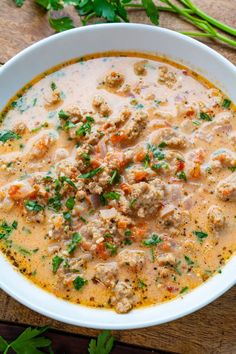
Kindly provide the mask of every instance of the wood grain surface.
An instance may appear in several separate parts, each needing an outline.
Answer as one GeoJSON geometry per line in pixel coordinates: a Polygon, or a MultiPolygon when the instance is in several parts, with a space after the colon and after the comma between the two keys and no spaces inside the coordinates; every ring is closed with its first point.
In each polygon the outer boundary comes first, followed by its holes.
{"type": "MultiPolygon", "coordinates": [[[[142,346],[148,348],[158,349],[175,353],[188,354],[236,354],[236,332],[235,328],[236,318],[236,286],[224,295],[213,303],[197,312],[179,320],[166,324],[146,329],[127,331],[115,331],[114,334],[119,341],[142,346]]],[[[25,5],[20,9],[15,7],[13,0],[0,0],[0,63],[4,63],[18,52],[38,40],[53,34],[47,22],[47,15],[31,0],[26,0],[25,5]]],[[[97,335],[98,331],[68,325],[49,319],[30,310],[20,304],[0,290],[0,321],[4,321],[39,326],[47,324],[56,330],[92,336],[97,335]]],[[[236,27],[236,0],[194,0],[200,7],[216,18],[236,27]]],[[[170,14],[161,14],[161,26],[177,30],[191,29],[191,25],[180,20],[170,14]]],[[[208,40],[208,44],[236,65],[236,50],[226,46],[208,40]]],[[[132,22],[148,23],[146,16],[141,12],[132,12],[130,17],[132,22]]]]}

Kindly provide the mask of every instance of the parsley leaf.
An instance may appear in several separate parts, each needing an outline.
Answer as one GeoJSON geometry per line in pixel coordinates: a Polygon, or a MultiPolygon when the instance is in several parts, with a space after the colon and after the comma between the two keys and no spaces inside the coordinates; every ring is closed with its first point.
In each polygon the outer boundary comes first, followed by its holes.
{"type": "Polygon", "coordinates": [[[230,107],[232,102],[230,101],[232,100],[226,99],[225,98],[222,104],[222,107],[227,109],[228,108],[230,107]]]}
{"type": "Polygon", "coordinates": [[[67,120],[69,117],[68,113],[67,115],[63,110],[60,110],[58,114],[59,118],[65,120],[67,120]]]}
{"type": "Polygon", "coordinates": [[[180,294],[182,294],[188,291],[189,289],[189,287],[185,286],[187,287],[183,287],[180,291],[180,294]]]}
{"type": "Polygon", "coordinates": [[[80,290],[82,287],[88,283],[88,281],[83,278],[79,276],[77,276],[73,282],[74,287],[76,290],[80,290]]]}
{"type": "Polygon", "coordinates": [[[62,183],[65,182],[67,183],[75,189],[77,189],[76,185],[75,184],[69,177],[65,176],[61,176],[59,179],[62,183]]]}
{"type": "MultiPolygon", "coordinates": [[[[9,348],[11,348],[18,354],[27,354],[32,353],[30,354],[34,354],[44,353],[38,349],[40,348],[50,348],[51,344],[51,340],[48,339],[40,335],[43,333],[47,330],[47,327],[37,328],[33,329],[29,327],[14,341],[9,345],[9,348]]],[[[52,354],[52,349],[51,352],[52,354]]]]}
{"type": "Polygon", "coordinates": [[[25,0],[15,0],[15,3],[17,7],[22,7],[24,3],[25,0]]]}
{"type": "Polygon", "coordinates": [[[49,22],[52,28],[55,29],[56,32],[62,32],[71,29],[75,27],[73,21],[70,17],[63,17],[55,19],[51,17],[49,17],[49,22]]]}
{"type": "Polygon", "coordinates": [[[200,119],[207,121],[212,121],[212,118],[209,116],[210,115],[204,112],[200,112],[200,119]]]}
{"type": "Polygon", "coordinates": [[[70,210],[72,210],[74,208],[75,202],[75,198],[73,197],[69,197],[66,202],[66,207],[70,210]]]}
{"type": "Polygon", "coordinates": [[[88,172],[88,173],[82,174],[78,177],[80,178],[91,178],[97,174],[98,173],[102,171],[104,169],[100,167],[99,167],[93,170],[88,172]]]}
{"type": "Polygon", "coordinates": [[[0,240],[4,238],[8,238],[12,232],[13,230],[17,228],[17,221],[15,221],[11,224],[13,225],[10,225],[6,222],[4,220],[0,226],[0,240]]]}
{"type": "Polygon", "coordinates": [[[193,265],[194,263],[191,259],[191,258],[185,255],[184,257],[186,262],[189,266],[193,265]]]}
{"type": "Polygon", "coordinates": [[[11,140],[19,140],[21,137],[17,134],[14,132],[10,130],[3,130],[1,131],[0,132],[0,141],[5,143],[6,141],[11,140]]]}
{"type": "Polygon", "coordinates": [[[181,180],[184,180],[186,182],[187,181],[187,177],[184,171],[180,171],[182,172],[177,173],[177,177],[181,180]]]}
{"type": "Polygon", "coordinates": [[[203,239],[208,237],[208,234],[204,232],[200,231],[194,231],[193,234],[197,236],[197,237],[201,244],[203,241],[203,239]]]}
{"type": "Polygon", "coordinates": [[[68,253],[70,254],[74,252],[77,246],[77,244],[81,242],[82,238],[83,237],[79,234],[81,233],[75,232],[72,236],[72,240],[67,249],[68,253]]]}
{"type": "Polygon", "coordinates": [[[116,170],[113,170],[112,173],[111,177],[109,181],[110,184],[118,184],[120,182],[121,176],[118,172],[117,168],[116,170]]]}
{"type": "Polygon", "coordinates": [[[92,339],[89,344],[89,348],[88,350],[89,354],[109,354],[111,351],[113,347],[114,343],[114,337],[112,336],[110,331],[106,330],[105,329],[98,337],[96,341],[96,339],[92,339]]]}
{"type": "Polygon", "coordinates": [[[150,238],[143,241],[143,245],[150,247],[150,246],[154,246],[164,241],[160,238],[160,236],[156,234],[152,234],[150,238]]]}
{"type": "Polygon", "coordinates": [[[106,19],[110,22],[117,22],[117,17],[114,8],[114,6],[106,0],[94,0],[93,3],[94,7],[94,11],[96,15],[96,16],[105,18],[106,19]]]}
{"type": "Polygon", "coordinates": [[[146,283],[141,279],[138,279],[138,287],[141,289],[143,289],[147,287],[146,283]]]}
{"type": "Polygon", "coordinates": [[[52,265],[53,273],[56,273],[60,266],[63,261],[63,258],[57,255],[53,257],[52,261],[52,265]]]}
{"type": "Polygon", "coordinates": [[[114,245],[108,242],[107,243],[106,241],[105,246],[110,252],[112,256],[116,254],[117,252],[117,246],[114,245]]]}
{"type": "Polygon", "coordinates": [[[44,206],[40,205],[36,200],[26,200],[24,203],[25,206],[27,210],[32,211],[39,212],[43,210],[44,210],[44,206]]]}
{"type": "Polygon", "coordinates": [[[104,193],[100,195],[100,201],[102,205],[106,205],[108,200],[119,200],[120,198],[120,193],[113,191],[105,193],[104,193]]]}
{"type": "Polygon", "coordinates": [[[153,24],[158,25],[159,23],[159,12],[157,7],[152,0],[142,0],[142,3],[146,12],[147,15],[153,24]]]}

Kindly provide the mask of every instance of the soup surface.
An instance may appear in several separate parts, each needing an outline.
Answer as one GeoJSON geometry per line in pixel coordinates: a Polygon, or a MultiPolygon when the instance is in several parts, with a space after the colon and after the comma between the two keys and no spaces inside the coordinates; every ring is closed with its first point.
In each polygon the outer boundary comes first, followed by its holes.
{"type": "Polygon", "coordinates": [[[14,98],[2,113],[3,118],[0,135],[0,246],[2,251],[18,269],[35,283],[58,296],[76,303],[97,307],[113,308],[119,313],[126,313],[135,307],[159,303],[182,295],[201,284],[216,272],[221,272],[221,268],[235,249],[236,201],[236,128],[235,112],[229,99],[219,90],[189,70],[166,60],[143,54],[127,53],[105,53],[67,63],[41,76],[14,98]]]}

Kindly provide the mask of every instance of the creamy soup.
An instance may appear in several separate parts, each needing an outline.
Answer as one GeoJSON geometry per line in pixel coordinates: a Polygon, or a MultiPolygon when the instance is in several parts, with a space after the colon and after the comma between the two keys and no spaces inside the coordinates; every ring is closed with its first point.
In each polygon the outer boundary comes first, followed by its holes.
{"type": "Polygon", "coordinates": [[[125,313],[134,308],[163,302],[185,294],[218,272],[235,249],[236,203],[236,118],[231,101],[218,89],[190,70],[167,60],[139,53],[104,53],[66,63],[41,76],[28,85],[11,101],[3,112],[0,137],[0,246],[3,253],[22,273],[36,284],[63,299],[88,306],[111,308],[120,313],[125,313]]]}

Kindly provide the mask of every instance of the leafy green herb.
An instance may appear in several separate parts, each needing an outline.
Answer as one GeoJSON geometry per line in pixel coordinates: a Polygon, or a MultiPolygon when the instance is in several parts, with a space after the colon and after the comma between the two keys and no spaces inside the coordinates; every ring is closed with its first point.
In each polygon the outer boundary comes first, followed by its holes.
{"type": "Polygon", "coordinates": [[[82,153],[82,157],[85,162],[85,163],[87,166],[90,165],[91,158],[89,154],[87,153],[82,153]]]}
{"type": "Polygon", "coordinates": [[[189,287],[185,286],[187,287],[183,287],[180,291],[180,294],[182,294],[188,291],[189,289],[189,287]]]}
{"type": "Polygon", "coordinates": [[[64,126],[64,130],[66,130],[66,131],[70,129],[73,129],[76,125],[70,121],[66,121],[65,125],[64,126]]]}
{"type": "Polygon", "coordinates": [[[142,3],[147,15],[150,19],[153,24],[158,25],[159,23],[159,12],[158,8],[154,3],[152,0],[142,0],[142,3]]]}
{"type": "Polygon", "coordinates": [[[201,123],[198,121],[192,121],[193,124],[197,126],[199,126],[201,123]]]}
{"type": "Polygon", "coordinates": [[[105,245],[106,248],[110,251],[111,255],[115,255],[117,252],[117,246],[114,245],[108,242],[106,242],[105,245]]]}
{"type": "Polygon", "coordinates": [[[100,201],[102,205],[106,205],[108,200],[119,200],[120,198],[120,193],[113,191],[105,193],[104,193],[100,195],[100,201]]]}
{"type": "Polygon", "coordinates": [[[59,179],[62,183],[66,182],[67,183],[75,189],[77,189],[76,185],[75,184],[69,177],[65,176],[61,176],[59,179]]]}
{"type": "Polygon", "coordinates": [[[163,148],[167,147],[167,143],[164,141],[162,141],[158,146],[159,148],[163,148]]]}
{"type": "Polygon", "coordinates": [[[179,171],[181,172],[177,173],[177,177],[181,180],[187,181],[187,177],[184,171],[179,171]]]}
{"type": "Polygon", "coordinates": [[[73,197],[69,197],[66,202],[66,207],[70,210],[72,210],[74,208],[75,204],[75,198],[73,197]]]}
{"type": "Polygon", "coordinates": [[[146,169],[148,167],[151,160],[149,155],[148,152],[145,156],[144,161],[143,159],[144,168],[146,169]]]}
{"type": "Polygon", "coordinates": [[[56,82],[51,82],[50,86],[53,92],[54,91],[55,91],[57,87],[55,83],[56,82]]]}
{"type": "Polygon", "coordinates": [[[138,279],[138,287],[142,289],[146,288],[147,286],[143,280],[142,279],[138,279]]]}
{"type": "Polygon", "coordinates": [[[155,246],[164,241],[156,234],[152,234],[150,238],[143,241],[143,245],[150,247],[151,246],[155,246]]]}
{"type": "Polygon", "coordinates": [[[89,354],[109,354],[111,351],[113,347],[114,343],[114,337],[112,336],[110,331],[106,330],[105,329],[98,337],[96,342],[96,339],[92,339],[89,344],[89,348],[88,350],[89,354]]]}
{"type": "Polygon", "coordinates": [[[17,140],[21,138],[20,135],[19,135],[14,132],[10,130],[3,130],[1,131],[0,132],[0,141],[4,143],[9,140],[17,140]]]}
{"type": "Polygon", "coordinates": [[[111,176],[111,177],[109,181],[110,184],[118,184],[120,182],[121,176],[118,171],[117,169],[115,170],[113,170],[111,176]]]}
{"type": "Polygon", "coordinates": [[[48,207],[52,209],[57,212],[60,210],[62,205],[61,200],[61,196],[56,190],[56,192],[53,197],[49,198],[48,203],[48,207]]]}
{"type": "Polygon", "coordinates": [[[73,282],[74,287],[76,290],[80,290],[82,287],[88,283],[88,281],[83,278],[79,276],[77,276],[73,282]]]}
{"type": "Polygon", "coordinates": [[[212,121],[212,118],[209,116],[210,115],[204,112],[200,112],[200,119],[207,121],[212,121]]]}
{"type": "Polygon", "coordinates": [[[197,236],[197,240],[198,239],[200,243],[202,243],[204,239],[208,237],[208,234],[204,232],[200,231],[194,231],[193,234],[197,236]]]}
{"type": "Polygon", "coordinates": [[[8,343],[1,335],[0,338],[0,351],[6,354],[13,349],[15,353],[20,354],[37,354],[44,353],[38,349],[42,348],[48,348],[49,352],[53,354],[53,352],[51,348],[51,340],[48,339],[43,336],[40,336],[49,328],[47,327],[37,328],[33,329],[29,327],[13,341],[14,342],[8,343]]]}
{"type": "Polygon", "coordinates": [[[15,0],[15,3],[17,7],[22,7],[24,3],[25,0],[15,0]]]}
{"type": "Polygon", "coordinates": [[[12,224],[12,228],[15,229],[17,229],[18,225],[18,223],[15,219],[12,224]]]}
{"type": "Polygon", "coordinates": [[[229,167],[229,171],[230,169],[233,173],[234,172],[236,171],[236,166],[232,166],[234,167],[229,167]]]}
{"type": "Polygon", "coordinates": [[[89,222],[83,217],[81,215],[80,218],[79,216],[80,220],[84,222],[85,223],[89,222]]]}
{"type": "Polygon", "coordinates": [[[129,205],[131,209],[137,201],[137,198],[133,198],[130,202],[129,205]]]}
{"type": "Polygon", "coordinates": [[[49,23],[52,28],[57,32],[60,32],[65,31],[71,29],[75,27],[73,21],[70,17],[64,16],[66,17],[56,18],[49,17],[49,23]]]}
{"type": "Polygon", "coordinates": [[[91,178],[95,176],[97,174],[103,170],[103,168],[101,167],[99,167],[93,170],[88,172],[89,173],[82,174],[78,177],[80,178],[91,178]]]}
{"type": "Polygon", "coordinates": [[[71,216],[70,212],[63,212],[63,216],[65,220],[70,222],[71,220],[71,216]]]}
{"type": "Polygon", "coordinates": [[[82,125],[76,132],[76,135],[79,136],[85,136],[88,132],[88,134],[91,133],[91,123],[95,122],[94,121],[94,119],[92,117],[88,116],[86,118],[87,122],[82,125]]]}
{"type": "Polygon", "coordinates": [[[65,120],[66,121],[69,117],[70,116],[63,111],[65,110],[60,110],[58,114],[59,118],[65,120]]]}
{"type": "Polygon", "coordinates": [[[191,258],[185,255],[184,257],[187,264],[190,266],[194,265],[194,263],[191,259],[191,258]]]}
{"type": "Polygon", "coordinates": [[[227,109],[230,108],[232,102],[230,101],[232,100],[226,99],[225,98],[222,104],[222,107],[227,109]]]}
{"type": "Polygon", "coordinates": [[[63,258],[57,255],[53,257],[52,262],[52,267],[53,273],[56,273],[63,261],[63,258]]]}
{"type": "Polygon", "coordinates": [[[27,210],[36,212],[40,212],[40,211],[44,210],[44,206],[40,205],[36,200],[26,200],[25,202],[24,200],[24,204],[27,210]]]}
{"type": "Polygon", "coordinates": [[[82,235],[81,237],[80,233],[77,232],[72,235],[72,240],[67,249],[68,253],[70,254],[74,252],[79,242],[80,243],[82,239],[82,235]]]}
{"type": "Polygon", "coordinates": [[[27,250],[27,249],[22,247],[18,247],[18,251],[23,255],[26,256],[30,256],[31,255],[31,251],[27,250]]]}
{"type": "Polygon", "coordinates": [[[179,260],[175,266],[173,266],[174,269],[178,275],[182,275],[181,268],[180,270],[181,266],[180,268],[181,264],[181,261],[179,260]]]}

